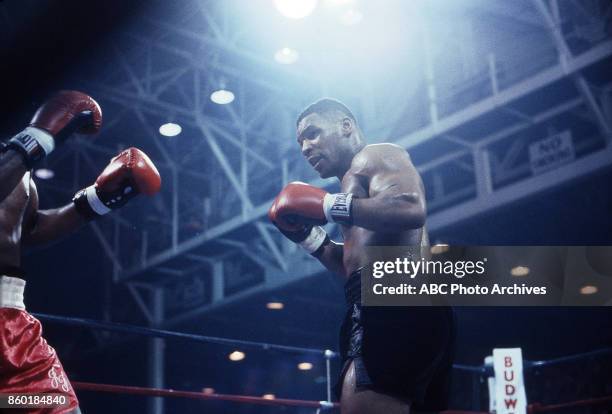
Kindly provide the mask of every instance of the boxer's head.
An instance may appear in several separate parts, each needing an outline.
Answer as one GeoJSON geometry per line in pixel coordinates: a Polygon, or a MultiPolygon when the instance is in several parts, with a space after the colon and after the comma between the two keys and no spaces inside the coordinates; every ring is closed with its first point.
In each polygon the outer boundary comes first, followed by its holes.
{"type": "Polygon", "coordinates": [[[334,99],[324,98],[308,106],[299,116],[297,120],[297,140],[304,156],[323,179],[334,176],[342,177],[349,167],[354,156],[364,145],[361,133],[354,117],[350,110],[342,103],[334,99]]]}

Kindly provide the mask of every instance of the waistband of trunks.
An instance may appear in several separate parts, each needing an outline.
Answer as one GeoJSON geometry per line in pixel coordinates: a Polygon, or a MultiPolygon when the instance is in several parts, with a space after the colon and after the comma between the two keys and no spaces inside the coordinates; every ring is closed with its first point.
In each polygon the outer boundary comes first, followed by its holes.
{"type": "Polygon", "coordinates": [[[8,276],[0,276],[0,308],[14,308],[16,309],[25,310],[24,297],[24,293],[26,282],[25,280],[19,278],[8,276]]]}

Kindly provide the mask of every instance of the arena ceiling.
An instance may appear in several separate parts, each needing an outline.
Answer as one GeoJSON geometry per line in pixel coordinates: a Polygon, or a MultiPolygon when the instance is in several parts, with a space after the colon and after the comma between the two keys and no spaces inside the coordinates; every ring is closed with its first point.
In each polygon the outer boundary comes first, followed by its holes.
{"type": "Polygon", "coordinates": [[[294,135],[294,119],[302,107],[321,96],[336,96],[352,107],[371,142],[391,141],[408,149],[427,186],[430,231],[443,243],[447,228],[610,166],[611,85],[608,74],[612,63],[611,6],[608,1],[532,1],[410,2],[359,2],[362,21],[348,27],[338,22],[347,7],[324,3],[314,15],[299,22],[282,19],[269,1],[104,2],[100,5],[7,0],[0,5],[6,95],[3,128],[6,136],[19,128],[46,93],[61,88],[80,89],[94,96],[104,108],[104,130],[94,139],[79,137],[52,156],[44,167],[54,170],[55,178],[38,183],[45,206],[61,204],[94,178],[101,167],[122,148],[138,146],[151,156],[163,176],[163,193],[152,200],[141,199],[133,206],[89,226],[103,253],[90,261],[111,263],[113,284],[125,287],[145,319],[154,324],[152,296],[161,289],[167,295],[167,324],[180,321],[258,292],[270,290],[321,271],[318,265],[282,240],[264,214],[282,184],[297,179],[333,189],[335,183],[317,179],[299,154],[294,135]],[[574,138],[576,157],[571,162],[543,175],[534,173],[527,151],[533,142],[567,132],[574,138]],[[301,53],[294,65],[281,65],[273,59],[277,49],[291,46],[301,53]],[[218,88],[233,90],[236,99],[230,105],[217,105],[208,98],[218,88]],[[162,137],[157,128],[167,121],[182,125],[182,133],[175,138],[162,137]],[[184,296],[196,289],[201,299],[184,306],[184,296]]]}

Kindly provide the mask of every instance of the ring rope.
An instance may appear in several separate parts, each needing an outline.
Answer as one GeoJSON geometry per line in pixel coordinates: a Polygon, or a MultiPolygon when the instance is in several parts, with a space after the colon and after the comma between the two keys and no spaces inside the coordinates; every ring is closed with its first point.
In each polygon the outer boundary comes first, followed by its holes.
{"type": "Polygon", "coordinates": [[[220,394],[215,393],[211,394],[207,394],[200,392],[186,391],[182,391],[170,389],[148,388],[142,387],[92,383],[88,382],[71,382],[74,388],[80,390],[139,395],[162,397],[188,398],[192,399],[207,400],[227,401],[239,403],[247,403],[259,405],[266,405],[289,406],[315,408],[338,408],[339,404],[326,401],[298,400],[294,399],[269,399],[261,397],[240,395],[220,394]]]}
{"type": "MultiPolygon", "coordinates": [[[[73,387],[79,390],[105,392],[120,394],[142,395],[160,397],[188,398],[192,399],[226,401],[241,403],[247,403],[259,405],[271,405],[316,408],[338,408],[340,404],[327,401],[322,401],[287,399],[269,399],[261,397],[226,394],[206,394],[201,392],[185,391],[170,389],[148,388],[144,387],[104,384],[85,382],[72,382],[73,387]]],[[[608,404],[612,404],[612,395],[602,397],[579,400],[564,403],[544,405],[534,403],[528,405],[528,413],[532,414],[556,411],[570,408],[608,404]]],[[[444,410],[439,414],[490,414],[485,411],[453,410],[444,410]]]]}
{"type": "Polygon", "coordinates": [[[142,335],[143,336],[163,338],[179,338],[199,342],[211,343],[225,345],[246,347],[267,350],[272,350],[295,353],[310,354],[320,355],[328,359],[337,357],[337,353],[329,350],[324,350],[292,346],[226,338],[216,337],[150,328],[113,322],[103,322],[90,319],[60,316],[40,313],[31,313],[37,318],[49,322],[55,322],[72,326],[81,326],[98,328],[102,330],[142,335]]]}
{"type": "MultiPolygon", "coordinates": [[[[70,317],[39,313],[32,313],[32,315],[42,320],[73,326],[95,327],[102,330],[141,335],[150,337],[169,338],[177,338],[200,342],[234,346],[241,346],[266,350],[274,350],[286,352],[320,355],[327,359],[338,358],[339,354],[333,351],[251,341],[184,333],[112,322],[105,322],[83,318],[70,317]]],[[[560,363],[573,361],[589,357],[612,354],[612,348],[603,348],[594,351],[566,356],[549,360],[532,361],[524,360],[525,368],[543,367],[560,363]]],[[[481,373],[493,368],[483,365],[475,365],[453,364],[454,369],[481,373]]]]}
{"type": "MultiPolygon", "coordinates": [[[[338,357],[338,353],[332,351],[251,341],[184,333],[112,322],[104,322],[83,318],[69,317],[38,313],[31,314],[39,319],[71,326],[95,327],[103,330],[163,338],[178,338],[200,342],[239,346],[262,349],[298,353],[305,353],[321,355],[326,359],[326,371],[328,383],[328,401],[319,401],[284,399],[269,399],[261,397],[223,394],[205,394],[200,392],[180,391],[169,389],[162,389],[83,382],[73,382],[74,389],[105,392],[168,397],[179,397],[206,400],[216,400],[267,405],[275,405],[296,406],[323,409],[339,407],[339,404],[330,402],[330,359],[338,357]]],[[[576,407],[612,403],[612,395],[597,398],[578,400],[565,403],[543,405],[536,403],[528,405],[528,412],[532,414],[559,410],[576,407]]],[[[527,368],[541,367],[601,355],[612,354],[612,348],[605,348],[597,350],[543,361],[524,361],[527,368]]],[[[490,367],[454,364],[452,368],[480,373],[490,367]]],[[[488,412],[459,410],[447,410],[440,413],[447,414],[486,414],[488,412]]]]}
{"type": "Polygon", "coordinates": [[[587,406],[600,405],[608,403],[612,406],[612,395],[602,397],[589,399],[577,400],[565,403],[552,404],[546,405],[541,405],[537,403],[531,404],[528,407],[528,413],[537,413],[555,411],[571,408],[578,407],[587,406]]]}
{"type": "Polygon", "coordinates": [[[537,367],[548,366],[566,362],[572,362],[581,359],[585,358],[611,354],[612,356],[612,348],[604,348],[579,354],[571,355],[547,360],[531,361],[526,361],[526,367],[537,367]]]}

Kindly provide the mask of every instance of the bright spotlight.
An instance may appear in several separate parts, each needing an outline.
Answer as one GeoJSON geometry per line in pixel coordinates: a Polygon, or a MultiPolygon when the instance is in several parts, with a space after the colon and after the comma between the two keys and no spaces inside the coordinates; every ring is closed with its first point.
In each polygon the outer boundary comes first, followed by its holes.
{"type": "Polygon", "coordinates": [[[299,58],[299,54],[296,50],[286,47],[284,47],[276,52],[274,56],[277,62],[283,64],[292,64],[296,62],[299,58]]]}
{"type": "Polygon", "coordinates": [[[233,351],[233,352],[229,354],[228,358],[232,361],[240,361],[244,359],[246,354],[240,351],[233,351]]]}
{"type": "Polygon", "coordinates": [[[264,399],[270,400],[274,400],[276,398],[274,394],[265,394],[261,397],[264,399]]]}
{"type": "Polygon", "coordinates": [[[298,369],[301,370],[305,371],[310,370],[313,368],[313,364],[309,362],[302,362],[298,364],[298,369]]]}
{"type": "Polygon", "coordinates": [[[326,0],[326,3],[331,6],[343,6],[353,2],[353,0],[326,0]]]}
{"type": "Polygon", "coordinates": [[[312,13],[317,6],[318,0],[274,0],[275,5],[279,12],[284,16],[288,18],[295,19],[300,19],[306,17],[312,13]]]}
{"type": "Polygon", "coordinates": [[[160,126],[159,131],[161,135],[169,137],[173,137],[179,135],[182,131],[182,127],[178,124],[169,122],[164,124],[160,126]]]}
{"type": "Polygon", "coordinates": [[[46,168],[40,168],[35,171],[34,175],[40,179],[45,180],[53,179],[54,175],[55,175],[53,170],[46,168]]]}
{"type": "Polygon", "coordinates": [[[202,393],[208,395],[214,394],[215,393],[215,389],[211,387],[206,387],[202,389],[202,393]]]}
{"type": "Polygon", "coordinates": [[[228,90],[224,89],[220,89],[215,91],[210,95],[210,97],[211,101],[217,104],[222,105],[228,104],[234,101],[234,93],[228,90]]]}
{"type": "Polygon", "coordinates": [[[350,9],[346,11],[340,16],[340,22],[344,25],[348,26],[355,25],[361,22],[363,18],[363,13],[360,11],[356,9],[350,9]]]}

